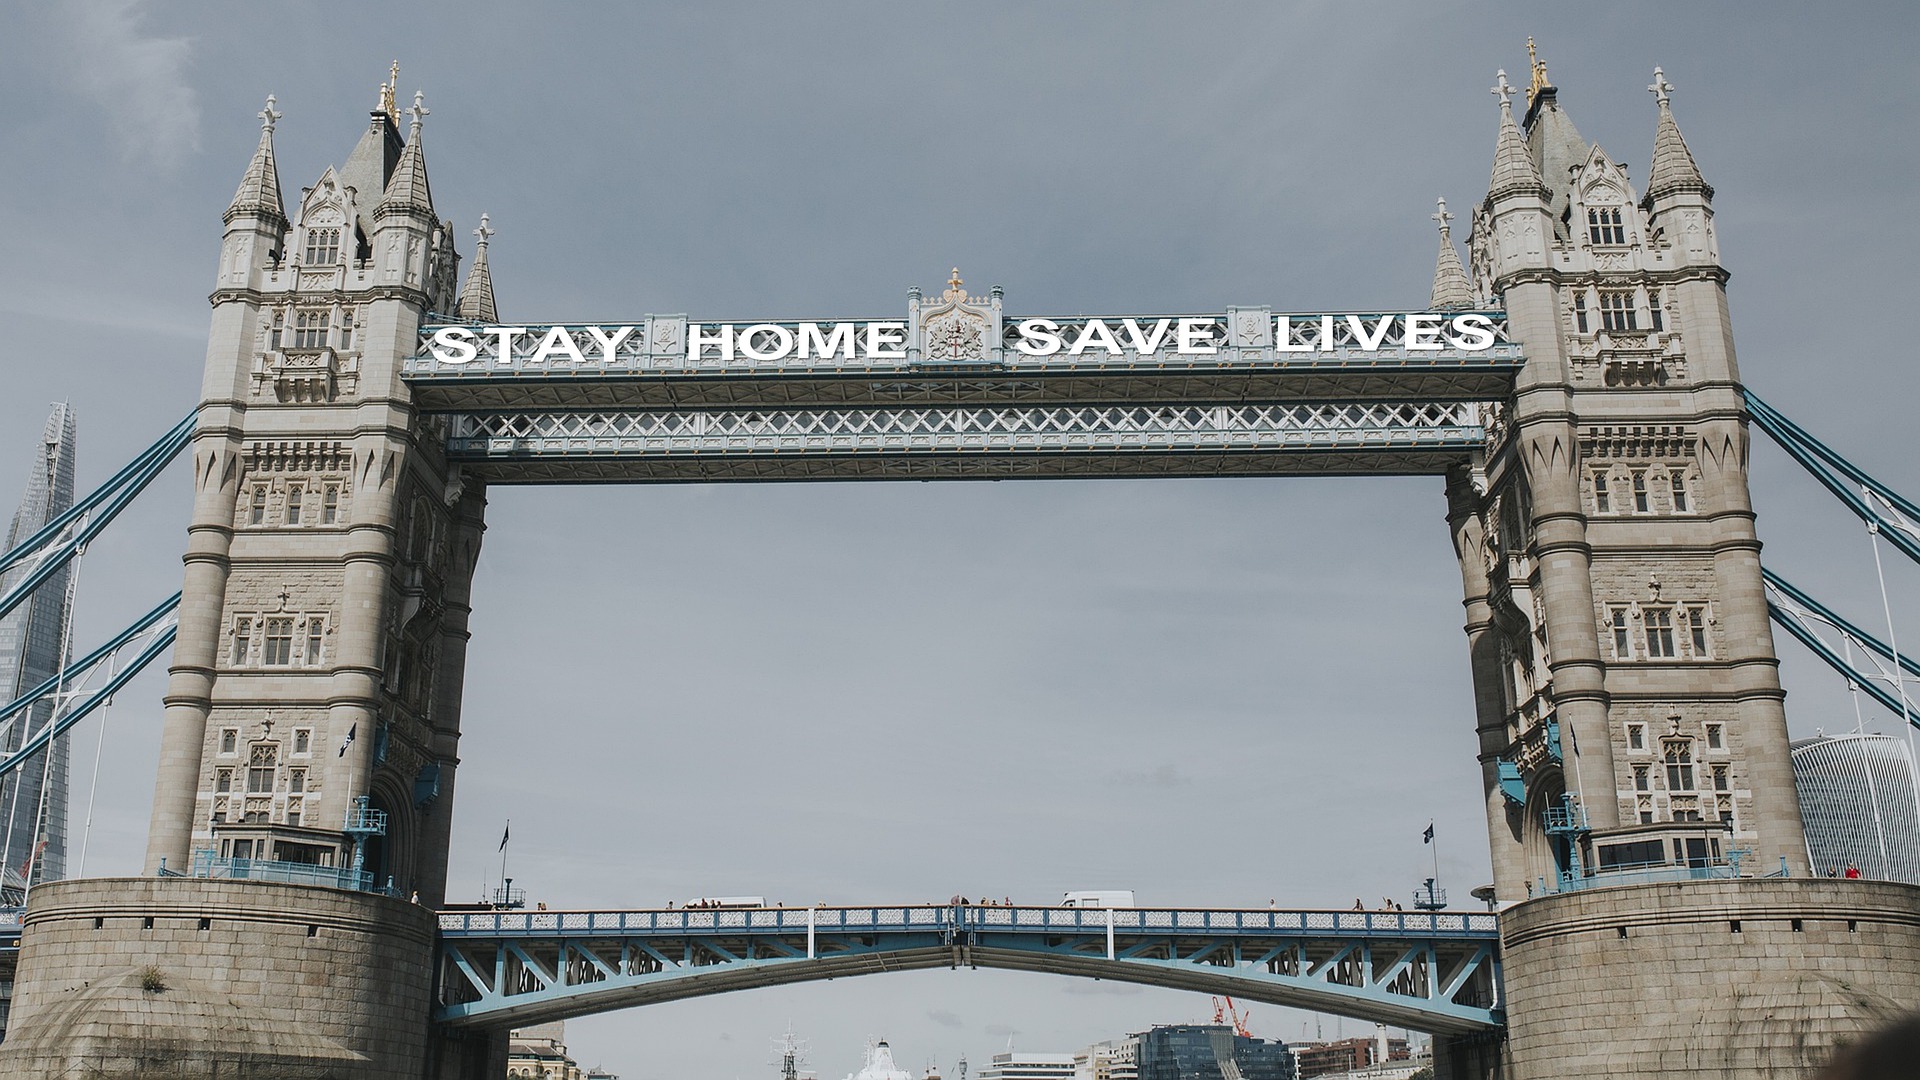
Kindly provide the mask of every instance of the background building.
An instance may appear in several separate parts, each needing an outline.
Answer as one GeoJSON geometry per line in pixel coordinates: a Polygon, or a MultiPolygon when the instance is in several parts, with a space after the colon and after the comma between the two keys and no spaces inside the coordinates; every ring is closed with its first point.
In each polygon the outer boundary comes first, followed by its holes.
{"type": "Polygon", "coordinates": [[[1383,1025],[1371,1037],[1356,1037],[1327,1042],[1304,1044],[1294,1047],[1300,1079],[1347,1073],[1382,1066],[1390,1062],[1408,1060],[1412,1057],[1408,1041],[1402,1038],[1389,1038],[1383,1025]]]}
{"type": "Polygon", "coordinates": [[[1074,1055],[1074,1080],[1138,1080],[1137,1057],[1139,1046],[1138,1038],[1123,1039],[1093,1044],[1074,1055]]]}
{"type": "Polygon", "coordinates": [[[1075,1054],[1041,1054],[1007,1051],[992,1055],[991,1062],[978,1073],[979,1080],[1073,1080],[1075,1073],[1075,1054]]]}
{"type": "Polygon", "coordinates": [[[1909,745],[1902,739],[1878,734],[1850,734],[1794,742],[1791,755],[1810,859],[1817,874],[1843,874],[1852,866],[1865,878],[1920,884],[1920,781],[1909,745]]]}
{"type": "Polygon", "coordinates": [[[1224,1024],[1157,1026],[1137,1035],[1137,1080],[1294,1080],[1295,1064],[1287,1046],[1282,1042],[1237,1035],[1232,1027],[1224,1024]]]}
{"type": "Polygon", "coordinates": [[[583,1068],[566,1053],[564,1022],[556,1022],[510,1031],[507,1075],[510,1080],[619,1080],[616,1075],[599,1068],[583,1068]]]}
{"type": "MultiPolygon", "coordinates": [[[[15,904],[26,883],[63,878],[66,866],[68,757],[67,738],[61,737],[50,745],[51,758],[38,758],[0,780],[0,898],[15,904]]],[[[72,562],[44,580],[28,600],[0,618],[0,702],[11,701],[56,674],[67,650],[64,640],[69,604],[68,588],[72,562]]],[[[73,410],[60,403],[49,417],[24,493],[0,551],[10,550],[74,504],[75,430],[73,410]]],[[[0,730],[0,752],[11,754],[52,720],[54,704],[50,695],[0,730]]],[[[33,565],[22,565],[0,577],[0,593],[7,592],[33,571],[33,565]]]]}

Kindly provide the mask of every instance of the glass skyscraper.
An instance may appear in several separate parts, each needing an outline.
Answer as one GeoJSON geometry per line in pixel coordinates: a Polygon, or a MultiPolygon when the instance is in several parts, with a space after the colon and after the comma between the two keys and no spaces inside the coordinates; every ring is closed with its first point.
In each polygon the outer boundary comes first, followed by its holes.
{"type": "Polygon", "coordinates": [[[1845,875],[1850,866],[1865,878],[1920,884],[1920,781],[1908,743],[1902,738],[1871,734],[1849,734],[1794,742],[1791,756],[1811,862],[1817,875],[1845,875]]]}
{"type": "MultiPolygon", "coordinates": [[[[66,868],[68,762],[66,737],[55,739],[49,749],[0,780],[0,899],[16,900],[27,882],[60,879],[66,868]]],[[[0,619],[0,702],[9,702],[56,674],[64,659],[70,563],[38,586],[31,597],[0,619]]],[[[10,550],[74,503],[75,421],[72,410],[62,403],[49,418],[23,496],[0,551],[10,550]]],[[[49,696],[6,722],[0,733],[0,752],[10,755],[52,721],[54,705],[49,696]]],[[[0,577],[1,595],[33,571],[31,566],[20,566],[0,577]]]]}
{"type": "Polygon", "coordinates": [[[1169,1025],[1155,1027],[1138,1035],[1137,1066],[1138,1080],[1294,1080],[1294,1060],[1283,1042],[1239,1036],[1227,1025],[1169,1025]]]}

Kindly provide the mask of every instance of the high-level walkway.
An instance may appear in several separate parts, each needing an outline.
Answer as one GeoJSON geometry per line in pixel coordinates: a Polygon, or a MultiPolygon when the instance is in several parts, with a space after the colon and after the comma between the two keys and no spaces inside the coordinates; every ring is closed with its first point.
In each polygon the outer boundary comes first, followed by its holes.
{"type": "Polygon", "coordinates": [[[442,912],[438,1019],[454,1025],[528,1024],[689,997],[811,980],[940,967],[991,967],[1148,984],[1354,1016],[1438,1033],[1470,1033],[1501,1025],[1497,919],[1488,913],[1215,909],[1089,909],[954,904],[911,906],[592,911],[442,912]]]}

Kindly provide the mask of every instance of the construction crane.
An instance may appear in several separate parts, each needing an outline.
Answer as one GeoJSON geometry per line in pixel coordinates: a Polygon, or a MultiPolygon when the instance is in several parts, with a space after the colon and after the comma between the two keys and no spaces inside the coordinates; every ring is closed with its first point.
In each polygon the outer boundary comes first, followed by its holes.
{"type": "Polygon", "coordinates": [[[1211,998],[1214,1008],[1213,1022],[1218,1025],[1230,1022],[1235,1034],[1242,1037],[1253,1037],[1246,1024],[1251,1015],[1238,1010],[1231,996],[1211,998]]]}

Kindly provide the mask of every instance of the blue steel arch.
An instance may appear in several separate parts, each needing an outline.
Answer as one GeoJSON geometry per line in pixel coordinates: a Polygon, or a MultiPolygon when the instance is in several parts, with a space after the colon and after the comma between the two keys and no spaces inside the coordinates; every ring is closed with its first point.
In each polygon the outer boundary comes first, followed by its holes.
{"type": "Polygon", "coordinates": [[[1353,1016],[1436,1033],[1461,1034],[1493,1030],[1502,1025],[1497,920],[1491,913],[1040,908],[958,905],[774,909],[442,913],[436,1019],[454,1026],[524,1025],[692,997],[807,981],[940,967],[991,967],[1156,985],[1353,1016]]]}

